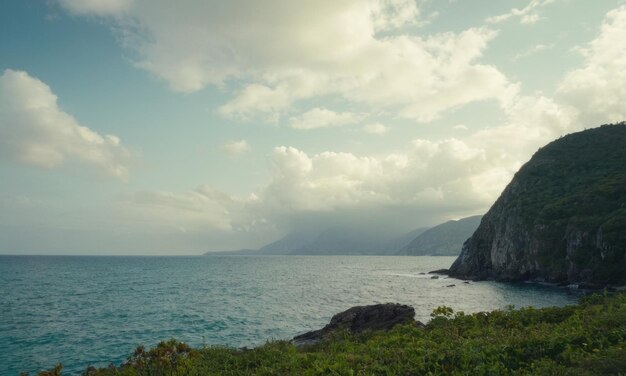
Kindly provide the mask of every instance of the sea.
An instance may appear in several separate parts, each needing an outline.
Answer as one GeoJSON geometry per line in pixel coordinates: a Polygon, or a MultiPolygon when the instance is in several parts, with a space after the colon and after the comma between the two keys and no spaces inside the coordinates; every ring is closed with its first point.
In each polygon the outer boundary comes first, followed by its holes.
{"type": "Polygon", "coordinates": [[[525,307],[561,306],[576,303],[581,294],[571,290],[527,283],[509,284],[485,281],[468,283],[444,276],[434,279],[428,271],[450,267],[454,257],[330,256],[227,256],[157,257],[0,256],[0,375],[18,375],[21,371],[32,374],[61,362],[67,375],[79,374],[89,366],[120,365],[138,345],[155,346],[159,341],[175,338],[195,346],[221,345],[236,348],[260,345],[270,340],[285,340],[307,331],[323,327],[333,315],[354,306],[390,302],[408,304],[415,308],[417,321],[427,322],[433,309],[443,305],[468,313],[505,308],[510,305],[525,307]]]}

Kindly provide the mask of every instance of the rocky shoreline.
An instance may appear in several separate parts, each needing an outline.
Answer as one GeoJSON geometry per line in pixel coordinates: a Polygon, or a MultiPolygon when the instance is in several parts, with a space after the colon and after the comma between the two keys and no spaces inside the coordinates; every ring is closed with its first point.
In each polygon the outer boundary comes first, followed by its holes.
{"type": "MultiPolygon", "coordinates": [[[[580,290],[588,291],[590,292],[606,290],[610,292],[621,292],[626,291],[626,285],[622,286],[606,285],[582,282],[578,283],[550,282],[539,279],[528,279],[530,280],[520,281],[525,283],[538,284],[554,287],[559,287],[580,290]]],[[[497,280],[493,278],[486,278],[482,279],[478,278],[465,278],[461,276],[451,276],[449,269],[440,269],[428,272],[428,274],[441,275],[450,276],[451,278],[463,280],[466,284],[468,281],[497,280]]]]}

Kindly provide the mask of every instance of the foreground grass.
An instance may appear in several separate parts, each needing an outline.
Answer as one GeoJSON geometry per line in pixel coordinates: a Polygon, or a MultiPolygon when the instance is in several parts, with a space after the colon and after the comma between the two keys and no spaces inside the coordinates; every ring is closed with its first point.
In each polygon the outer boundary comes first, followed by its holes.
{"type": "MultiPolygon", "coordinates": [[[[433,319],[423,329],[412,325],[402,325],[387,333],[378,332],[355,336],[338,332],[333,339],[320,345],[298,348],[285,341],[271,342],[251,350],[240,350],[221,347],[210,347],[194,349],[174,340],[163,342],[149,351],[140,346],[129,358],[126,365],[119,368],[88,369],[84,374],[101,376],[124,375],[168,376],[181,375],[614,375],[626,375],[626,294],[587,296],[576,306],[537,309],[528,308],[467,315],[442,306],[433,312],[433,319]]],[[[39,375],[59,375],[61,370],[57,369],[39,375]]]]}

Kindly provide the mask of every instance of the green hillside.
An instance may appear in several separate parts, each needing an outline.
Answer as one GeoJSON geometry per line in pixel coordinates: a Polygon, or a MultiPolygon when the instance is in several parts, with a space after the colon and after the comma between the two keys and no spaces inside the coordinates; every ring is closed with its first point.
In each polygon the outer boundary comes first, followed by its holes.
{"type": "Polygon", "coordinates": [[[567,283],[586,283],[600,286],[626,284],[626,122],[587,130],[565,136],[543,147],[521,168],[496,202],[484,217],[480,226],[464,246],[462,253],[451,268],[451,276],[476,279],[493,278],[499,280],[538,280],[567,283]]]}

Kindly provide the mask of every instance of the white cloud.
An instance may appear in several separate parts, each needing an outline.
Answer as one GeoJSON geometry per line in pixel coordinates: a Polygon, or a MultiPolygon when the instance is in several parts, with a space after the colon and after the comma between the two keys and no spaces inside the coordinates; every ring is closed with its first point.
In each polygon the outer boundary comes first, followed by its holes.
{"type": "Polygon", "coordinates": [[[502,126],[480,130],[464,137],[437,140],[415,139],[407,151],[379,156],[359,156],[349,153],[327,152],[309,155],[295,148],[281,147],[275,149],[272,158],[274,168],[271,181],[262,191],[255,193],[261,202],[274,203],[272,210],[279,213],[287,208],[292,211],[338,211],[356,207],[373,207],[377,211],[384,211],[402,204],[417,211],[437,206],[441,213],[462,209],[467,211],[486,210],[510,180],[514,172],[541,146],[563,134],[578,130],[577,111],[569,106],[557,103],[547,97],[519,97],[506,110],[507,121],[502,126]]]}
{"type": "MultiPolygon", "coordinates": [[[[275,113],[289,106],[292,101],[285,89],[280,87],[276,88],[271,88],[263,85],[255,84],[250,84],[242,90],[235,99],[219,108],[219,113],[227,117],[238,118],[245,120],[249,119],[251,115],[257,112],[275,113]]],[[[276,120],[274,117],[269,120],[276,120]]]]}
{"type": "Polygon", "coordinates": [[[552,44],[548,45],[544,44],[537,44],[533,46],[524,51],[519,53],[512,58],[513,61],[515,61],[534,55],[543,51],[546,51],[551,49],[555,46],[552,44]]]}
{"type": "Polygon", "coordinates": [[[375,31],[383,31],[398,28],[410,24],[417,24],[418,22],[420,13],[415,1],[409,0],[384,0],[380,1],[373,1],[371,2],[375,31]]]}
{"type": "Polygon", "coordinates": [[[347,125],[354,124],[358,122],[362,119],[361,115],[349,112],[336,112],[323,108],[316,107],[299,116],[293,117],[290,120],[290,126],[295,129],[308,130],[312,129],[347,125]]]}
{"type": "MultiPolygon", "coordinates": [[[[402,26],[414,25],[419,12],[412,2],[372,1],[263,2],[180,3],[135,1],[126,11],[127,17],[116,13],[114,22],[132,37],[127,41],[139,55],[139,65],[169,83],[174,90],[192,92],[214,84],[235,96],[218,110],[221,115],[237,119],[262,119],[273,122],[285,116],[292,126],[303,129],[357,123],[367,118],[365,114],[334,112],[320,106],[302,114],[293,112],[298,100],[308,104],[353,102],[348,108],[366,107],[379,114],[392,114],[425,122],[441,116],[445,111],[476,101],[492,100],[501,106],[503,117],[502,125],[477,130],[476,124],[456,124],[455,138],[415,139],[403,149],[387,154],[361,154],[333,151],[310,153],[292,146],[278,146],[270,153],[271,177],[243,199],[205,186],[189,192],[140,192],[123,202],[137,221],[193,232],[214,231],[238,235],[279,228],[279,233],[307,216],[350,217],[355,221],[368,217],[386,226],[385,218],[394,218],[394,222],[431,224],[434,220],[485,212],[514,174],[538,148],[564,134],[626,117],[626,5],[609,12],[598,37],[583,49],[584,65],[565,75],[554,98],[547,95],[520,96],[518,86],[495,67],[481,62],[482,55],[497,33],[486,27],[426,36],[404,34],[402,26]],[[132,17],[146,34],[145,38],[124,26],[132,17]]],[[[532,1],[527,6],[490,19],[494,23],[512,20],[530,24],[541,18],[540,9],[552,1],[532,1]]],[[[243,139],[221,149],[232,154],[246,151],[247,145],[243,139]]],[[[378,135],[388,129],[382,124],[368,124],[362,130],[378,135]]],[[[550,45],[536,45],[516,58],[547,50],[550,45]]]]}
{"type": "Polygon", "coordinates": [[[130,9],[134,1],[135,0],[58,0],[61,5],[73,14],[80,15],[114,16],[118,16],[123,14],[130,9]]]}
{"type": "Polygon", "coordinates": [[[221,150],[225,153],[230,156],[235,156],[239,155],[244,154],[250,151],[250,146],[246,140],[241,140],[237,141],[233,141],[225,143],[226,144],[221,145],[221,150]]]}
{"type": "MultiPolygon", "coordinates": [[[[271,155],[272,175],[268,183],[246,198],[241,199],[204,187],[188,193],[140,192],[123,202],[131,217],[148,221],[147,225],[175,228],[182,227],[193,232],[204,228],[234,233],[266,231],[281,226],[298,227],[297,219],[313,215],[341,216],[351,212],[376,212],[379,217],[391,216],[400,219],[399,208],[404,212],[409,208],[412,216],[429,211],[461,213],[481,211],[489,204],[482,195],[476,201],[474,189],[484,190],[480,185],[472,185],[470,179],[479,172],[487,174],[490,169],[479,167],[484,165],[484,155],[478,150],[474,150],[458,140],[451,139],[438,142],[415,143],[406,153],[374,157],[360,157],[351,153],[327,152],[311,155],[292,147],[276,147],[271,155]]],[[[427,222],[433,219],[402,217],[410,222],[417,221],[427,222]]]]}
{"type": "MultiPolygon", "coordinates": [[[[400,27],[420,23],[420,12],[413,0],[312,0],[295,2],[275,0],[261,2],[242,0],[231,1],[173,2],[166,0],[137,0],[124,4],[124,13],[107,18],[122,33],[123,43],[136,53],[138,66],[165,80],[174,91],[195,92],[213,84],[234,92],[234,97],[218,110],[222,115],[237,119],[261,118],[269,122],[277,122],[296,101],[325,96],[336,96],[373,109],[392,111],[402,116],[423,121],[432,120],[448,110],[471,102],[492,99],[506,103],[517,90],[497,68],[477,62],[490,41],[497,35],[495,31],[484,28],[472,28],[459,33],[442,33],[425,36],[410,34],[400,27]],[[378,31],[395,31],[390,35],[379,36],[378,31]]],[[[67,2],[61,2],[62,6],[76,12],[67,2]]],[[[89,6],[84,6],[81,14],[89,12],[89,6]]],[[[98,7],[90,13],[102,15],[98,7]]]]}
{"type": "Polygon", "coordinates": [[[538,14],[534,13],[535,14],[527,14],[522,16],[520,20],[520,23],[525,24],[533,24],[539,21],[541,18],[538,14]]]}
{"type": "Polygon", "coordinates": [[[373,123],[365,126],[364,129],[365,132],[371,134],[381,135],[389,131],[389,127],[386,126],[380,123],[373,123]]]}
{"type": "Polygon", "coordinates": [[[512,19],[519,18],[521,24],[531,24],[535,23],[541,19],[541,17],[538,12],[542,8],[554,2],[556,0],[531,0],[528,5],[523,8],[513,8],[508,12],[500,15],[487,18],[485,22],[494,24],[503,22],[512,19]]]}
{"type": "Polygon", "coordinates": [[[475,63],[487,45],[496,35],[495,31],[483,28],[473,28],[458,34],[452,33],[436,34],[425,39],[415,37],[401,36],[374,43],[371,49],[360,59],[371,63],[355,73],[358,82],[353,86],[343,89],[343,96],[354,101],[367,104],[371,107],[395,111],[401,116],[427,122],[438,117],[447,110],[476,101],[492,99],[505,103],[517,92],[517,85],[511,84],[501,72],[493,66],[475,63]]]}
{"type": "Polygon", "coordinates": [[[111,176],[124,180],[129,176],[126,162],[130,153],[122,146],[118,137],[114,135],[101,135],[80,124],[70,115],[62,111],[57,104],[57,98],[46,84],[22,71],[6,70],[0,78],[0,155],[27,165],[50,169],[61,165],[68,160],[75,160],[96,167],[111,176]]]}
{"type": "Polygon", "coordinates": [[[585,59],[583,67],[569,72],[560,83],[557,94],[559,98],[577,108],[581,111],[582,121],[589,126],[599,125],[603,123],[623,121],[626,117],[626,5],[622,5],[608,13],[601,27],[599,36],[581,50],[585,59]]]}
{"type": "Polygon", "coordinates": [[[203,186],[192,192],[182,193],[140,191],[128,197],[123,200],[124,211],[137,220],[158,226],[168,226],[172,228],[183,228],[196,230],[208,227],[219,230],[226,231],[232,230],[232,224],[233,218],[237,213],[240,203],[236,199],[209,186],[203,186]]]}
{"type": "Polygon", "coordinates": [[[578,111],[569,105],[557,102],[552,99],[541,96],[523,96],[514,101],[506,110],[506,120],[502,126],[482,129],[468,136],[467,142],[474,145],[481,145],[487,154],[487,158],[498,167],[504,167],[514,171],[524,162],[540,147],[564,134],[579,130],[578,111]]]}
{"type": "Polygon", "coordinates": [[[262,231],[297,227],[299,219],[324,215],[326,225],[341,217],[348,217],[348,222],[358,222],[369,213],[375,213],[382,226],[386,226],[386,219],[393,218],[410,223],[428,223],[435,218],[444,219],[486,211],[522,164],[540,147],[563,134],[579,130],[578,111],[572,107],[541,96],[516,97],[505,109],[506,120],[501,126],[483,129],[470,133],[467,127],[454,127],[467,130],[461,138],[446,138],[437,140],[415,139],[404,150],[381,155],[357,155],[353,153],[328,151],[314,154],[289,146],[276,147],[270,155],[271,178],[245,199],[214,192],[209,200],[195,192],[179,194],[159,193],[158,205],[163,206],[163,217],[168,218],[166,207],[173,206],[174,216],[186,228],[193,228],[202,215],[198,213],[198,208],[207,207],[206,223],[232,231],[262,231]],[[186,221],[184,212],[188,210],[190,218],[186,221]],[[174,202],[167,202],[173,197],[178,197],[174,202]]]}
{"type": "Polygon", "coordinates": [[[417,227],[439,221],[485,212],[498,196],[517,170],[540,147],[563,134],[579,130],[578,111],[572,107],[541,96],[516,97],[505,109],[506,120],[501,126],[473,131],[466,129],[459,138],[429,139],[414,139],[402,150],[386,154],[368,155],[331,151],[308,153],[295,147],[281,146],[274,148],[269,157],[271,169],[269,180],[242,199],[207,187],[181,193],[159,192],[140,192],[123,205],[137,221],[149,221],[149,226],[176,229],[182,227],[191,233],[211,233],[217,238],[259,239],[257,245],[271,240],[290,230],[315,227],[321,229],[338,223],[370,226],[374,224],[379,229],[397,229],[399,223],[417,227]]]}

